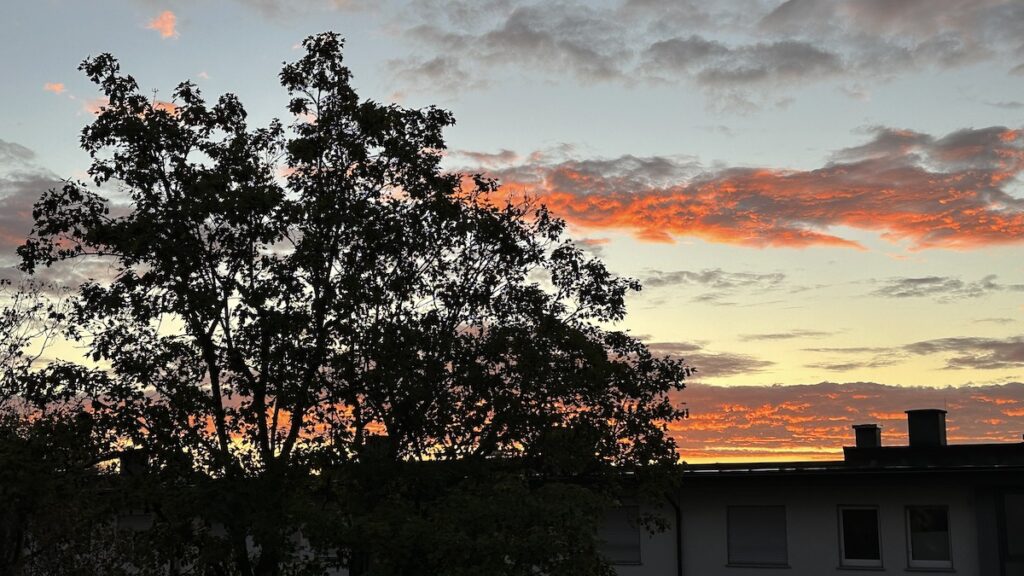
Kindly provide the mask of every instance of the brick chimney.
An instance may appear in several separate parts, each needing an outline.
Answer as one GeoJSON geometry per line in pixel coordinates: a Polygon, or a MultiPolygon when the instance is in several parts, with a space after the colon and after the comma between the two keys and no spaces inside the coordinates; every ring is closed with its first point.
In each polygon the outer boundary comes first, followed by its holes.
{"type": "Polygon", "coordinates": [[[919,447],[938,447],[947,445],[945,420],[946,410],[936,409],[907,410],[909,437],[909,444],[912,448],[919,447]]]}
{"type": "Polygon", "coordinates": [[[880,428],[877,424],[866,424],[852,425],[855,432],[856,448],[877,448],[882,446],[880,428]]]}

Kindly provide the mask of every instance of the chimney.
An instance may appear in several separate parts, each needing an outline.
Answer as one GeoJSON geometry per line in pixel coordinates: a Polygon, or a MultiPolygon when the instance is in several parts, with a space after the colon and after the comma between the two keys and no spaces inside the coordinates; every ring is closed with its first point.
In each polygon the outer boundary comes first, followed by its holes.
{"type": "Polygon", "coordinates": [[[946,410],[936,409],[919,409],[915,410],[907,410],[909,437],[909,443],[912,448],[919,447],[935,447],[946,446],[946,433],[945,420],[946,410]]]}
{"type": "Polygon", "coordinates": [[[876,424],[866,424],[852,425],[855,432],[856,448],[877,448],[882,446],[881,442],[880,427],[876,424]]]}

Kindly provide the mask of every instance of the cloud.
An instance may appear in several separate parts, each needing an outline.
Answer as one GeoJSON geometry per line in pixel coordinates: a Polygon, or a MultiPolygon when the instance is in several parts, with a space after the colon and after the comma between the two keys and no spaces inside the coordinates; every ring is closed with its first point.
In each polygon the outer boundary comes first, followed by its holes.
{"type": "MultiPolygon", "coordinates": [[[[1024,368],[1024,337],[1018,336],[1003,338],[965,336],[930,339],[892,347],[823,347],[805,348],[801,351],[831,355],[829,360],[807,363],[806,367],[839,372],[857,369],[884,367],[904,362],[916,356],[938,356],[945,362],[945,369],[1002,370],[1024,368]],[[854,359],[836,358],[839,356],[854,356],[854,359]]],[[[1013,319],[993,318],[977,321],[1005,324],[1013,319]]]]}
{"type": "Polygon", "coordinates": [[[860,347],[825,347],[805,348],[801,351],[830,355],[832,359],[807,363],[803,365],[808,368],[833,372],[845,372],[870,368],[886,367],[906,361],[908,357],[907,352],[900,348],[874,347],[858,346],[860,347]],[[848,358],[851,356],[860,356],[857,358],[848,358]]]}
{"type": "Polygon", "coordinates": [[[740,339],[744,341],[770,341],[785,340],[807,338],[815,338],[829,336],[835,334],[835,332],[800,329],[785,332],[750,334],[744,334],[740,335],[740,339]]]}
{"type": "Polygon", "coordinates": [[[502,149],[495,153],[482,152],[467,150],[457,150],[451,151],[451,155],[464,158],[471,162],[472,166],[487,169],[509,166],[521,160],[518,154],[511,150],[507,149],[502,149]]]}
{"type": "Polygon", "coordinates": [[[964,299],[981,297],[995,292],[1008,291],[1024,291],[1024,284],[998,284],[996,275],[988,275],[977,282],[965,282],[959,278],[939,276],[915,277],[900,277],[888,279],[885,285],[871,292],[871,295],[888,298],[909,298],[932,297],[941,302],[949,302],[964,299]]]}
{"type": "MultiPolygon", "coordinates": [[[[639,278],[644,289],[679,288],[695,288],[711,290],[692,296],[691,302],[720,306],[733,306],[738,305],[731,298],[742,292],[762,294],[782,288],[787,276],[779,272],[772,273],[732,272],[716,268],[697,271],[683,270],[668,271],[648,270],[639,278]]],[[[764,305],[765,301],[758,304],[764,305]]]]}
{"type": "MultiPolygon", "coordinates": [[[[584,82],[617,82],[632,86],[638,82],[691,83],[708,91],[716,103],[724,99],[752,105],[752,99],[773,102],[776,98],[763,91],[790,91],[794,83],[836,80],[842,85],[859,84],[910,72],[956,68],[983,61],[1000,62],[1010,70],[1024,69],[1019,57],[1019,31],[1024,22],[1024,7],[1012,0],[902,0],[791,0],[784,2],[753,3],[748,0],[727,0],[711,3],[659,0],[624,0],[610,4],[500,0],[474,2],[455,1],[406,3],[393,24],[418,46],[415,59],[394,61],[406,76],[416,62],[423,63],[421,80],[448,73],[436,64],[444,63],[475,77],[492,72],[496,67],[528,73],[540,72],[556,79],[568,76],[584,82]]],[[[449,82],[440,81],[434,85],[443,89],[449,82]]]]}
{"type": "Polygon", "coordinates": [[[681,270],[673,271],[665,271],[653,270],[640,279],[644,287],[687,286],[701,286],[726,291],[738,288],[750,288],[760,290],[777,288],[785,281],[786,275],[782,273],[773,273],[729,272],[717,268],[698,271],[681,270]]]}
{"type": "Polygon", "coordinates": [[[9,266],[16,261],[15,249],[24,242],[32,226],[32,206],[44,191],[60,184],[60,180],[55,174],[38,165],[35,153],[31,150],[16,143],[0,140],[0,266],[9,266]]]}
{"type": "Polygon", "coordinates": [[[880,347],[817,347],[815,348],[804,348],[803,351],[814,352],[832,353],[851,354],[874,353],[884,352],[889,350],[888,348],[880,347]]]}
{"type": "Polygon", "coordinates": [[[650,342],[646,344],[653,354],[666,356],[683,357],[689,365],[697,369],[699,376],[702,380],[713,378],[756,373],[774,365],[774,362],[760,359],[750,355],[724,352],[709,352],[701,344],[689,342],[650,342]]]}
{"type": "Polygon", "coordinates": [[[43,90],[46,91],[52,92],[56,94],[60,94],[65,93],[66,89],[64,84],[59,82],[48,82],[43,85],[43,90]]]}
{"type": "MultiPolygon", "coordinates": [[[[83,111],[95,116],[100,114],[105,107],[109,104],[109,99],[105,97],[99,97],[83,101],[82,106],[83,111]]],[[[173,115],[177,110],[177,106],[175,103],[161,100],[152,100],[153,109],[165,111],[173,115]]]]}
{"type": "Polygon", "coordinates": [[[842,70],[841,58],[834,53],[805,42],[786,40],[774,42],[761,42],[734,47],[696,35],[683,38],[673,38],[653,43],[644,50],[639,66],[643,70],[662,80],[680,76],[690,76],[699,84],[710,87],[728,87],[769,83],[778,84],[834,75],[842,70]]]}
{"type": "Polygon", "coordinates": [[[982,318],[974,320],[974,323],[983,323],[998,324],[1002,325],[1014,323],[1018,320],[1013,318],[1001,317],[991,317],[989,318],[982,318]]]}
{"type": "Polygon", "coordinates": [[[1011,101],[985,101],[984,103],[987,105],[998,108],[1008,110],[1016,110],[1024,108],[1024,102],[1013,100],[1011,101]]]}
{"type": "Polygon", "coordinates": [[[389,60],[388,64],[396,78],[409,89],[438,91],[454,93],[464,90],[482,89],[491,85],[486,76],[476,74],[464,69],[461,63],[455,58],[444,56],[436,56],[428,59],[415,58],[402,58],[389,60]]]}
{"type": "Polygon", "coordinates": [[[735,167],[706,169],[690,157],[629,156],[607,159],[580,159],[568,154],[533,153],[517,164],[485,170],[502,181],[506,195],[535,195],[556,214],[581,229],[630,231],[640,240],[672,243],[676,237],[697,237],[706,241],[754,247],[832,247],[865,249],[858,241],[840,236],[834,229],[842,226],[872,232],[891,243],[904,243],[911,249],[967,249],[1024,242],[1024,201],[1007,191],[1024,169],[1024,130],[998,127],[961,130],[939,137],[912,131],[879,127],[871,129],[867,143],[837,151],[825,165],[811,170],[735,167]]]}
{"type": "Polygon", "coordinates": [[[1024,367],[1024,337],[1018,336],[1003,339],[978,337],[955,337],[935,339],[917,342],[904,346],[904,350],[912,354],[921,355],[951,355],[946,358],[946,369],[966,369],[983,370],[1017,368],[1024,367]]]}
{"type": "MultiPolygon", "coordinates": [[[[485,27],[471,29],[460,26],[467,19],[480,21],[480,14],[438,6],[430,14],[441,16],[446,25],[419,23],[407,29],[404,36],[434,49],[434,54],[423,58],[422,62],[444,62],[448,65],[470,66],[475,74],[476,68],[509,65],[553,71],[557,70],[568,71],[581,79],[594,81],[618,79],[624,74],[619,63],[629,56],[628,49],[620,38],[621,26],[608,19],[606,11],[581,4],[548,3],[533,5],[504,4],[485,27]]],[[[439,68],[434,74],[444,72],[439,68]]]]}
{"type": "Polygon", "coordinates": [[[174,13],[166,9],[153,19],[147,23],[146,28],[157,31],[163,39],[174,38],[180,36],[176,29],[177,19],[174,13]]]}
{"type": "Polygon", "coordinates": [[[785,386],[716,386],[696,383],[689,385],[675,397],[690,409],[690,418],[672,425],[671,432],[678,444],[681,458],[691,461],[842,459],[841,447],[854,445],[853,424],[876,423],[882,425],[883,445],[907,445],[906,410],[920,408],[947,408],[947,430],[950,443],[1018,442],[1024,426],[1024,383],[1016,382],[999,385],[969,385],[945,388],[896,386],[867,382],[836,383],[823,382],[818,384],[785,386]]]}
{"type": "Polygon", "coordinates": [[[804,364],[805,367],[819,370],[823,370],[833,372],[846,372],[871,368],[879,368],[893,365],[901,362],[905,359],[899,356],[883,355],[868,359],[856,361],[843,361],[817,362],[804,364]]]}
{"type": "MultiPolygon", "coordinates": [[[[0,279],[16,280],[24,276],[15,267],[20,260],[15,250],[24,243],[30,232],[34,222],[32,214],[34,205],[46,190],[59,187],[64,183],[61,178],[39,163],[37,155],[30,149],[18,144],[0,139],[0,279]]],[[[46,290],[78,285],[87,280],[111,279],[116,273],[109,260],[101,257],[76,259],[37,270],[35,277],[46,285],[46,290]]]]}
{"type": "Polygon", "coordinates": [[[263,16],[277,20],[305,13],[329,10],[364,10],[378,4],[381,0],[372,1],[366,0],[234,0],[239,4],[254,9],[263,16]]]}

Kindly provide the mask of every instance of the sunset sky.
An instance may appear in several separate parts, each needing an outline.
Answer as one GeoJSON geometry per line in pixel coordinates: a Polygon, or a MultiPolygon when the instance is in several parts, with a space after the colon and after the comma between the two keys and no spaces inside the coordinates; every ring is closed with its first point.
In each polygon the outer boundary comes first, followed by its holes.
{"type": "Polygon", "coordinates": [[[692,418],[675,426],[684,460],[831,459],[852,439],[852,423],[879,422],[888,444],[906,443],[903,409],[946,406],[953,442],[1020,441],[1024,417],[1024,2],[987,0],[621,0],[611,1],[399,0],[5,0],[0,6],[0,266],[7,267],[29,228],[31,203],[60,177],[83,177],[89,158],[78,148],[78,134],[102,101],[76,65],[87,56],[109,51],[160,101],[182,80],[193,79],[209,98],[234,91],[247,106],[253,126],[288,115],[277,75],[282,62],[297,58],[302,37],[330,29],[346,37],[346,57],[362,97],[414,107],[436,104],[453,112],[459,124],[448,131],[448,168],[497,176],[508,189],[537,195],[570,224],[571,234],[618,273],[644,282],[623,325],[659,351],[684,357],[700,371],[678,400],[688,402],[692,418]]]}

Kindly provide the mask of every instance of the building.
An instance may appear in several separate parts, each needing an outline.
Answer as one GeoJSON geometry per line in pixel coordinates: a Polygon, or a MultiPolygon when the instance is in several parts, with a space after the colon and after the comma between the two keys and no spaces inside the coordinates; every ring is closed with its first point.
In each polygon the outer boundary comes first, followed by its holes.
{"type": "Polygon", "coordinates": [[[663,503],[626,506],[613,512],[604,529],[605,550],[620,576],[739,576],[752,573],[758,576],[848,575],[857,570],[886,574],[957,574],[963,576],[1024,576],[1024,443],[947,445],[944,410],[909,410],[909,445],[882,447],[879,427],[873,424],[855,426],[855,446],[845,447],[843,461],[690,465],[683,466],[681,490],[663,503]],[[668,530],[651,534],[637,522],[648,512],[668,519],[668,530]]]}

